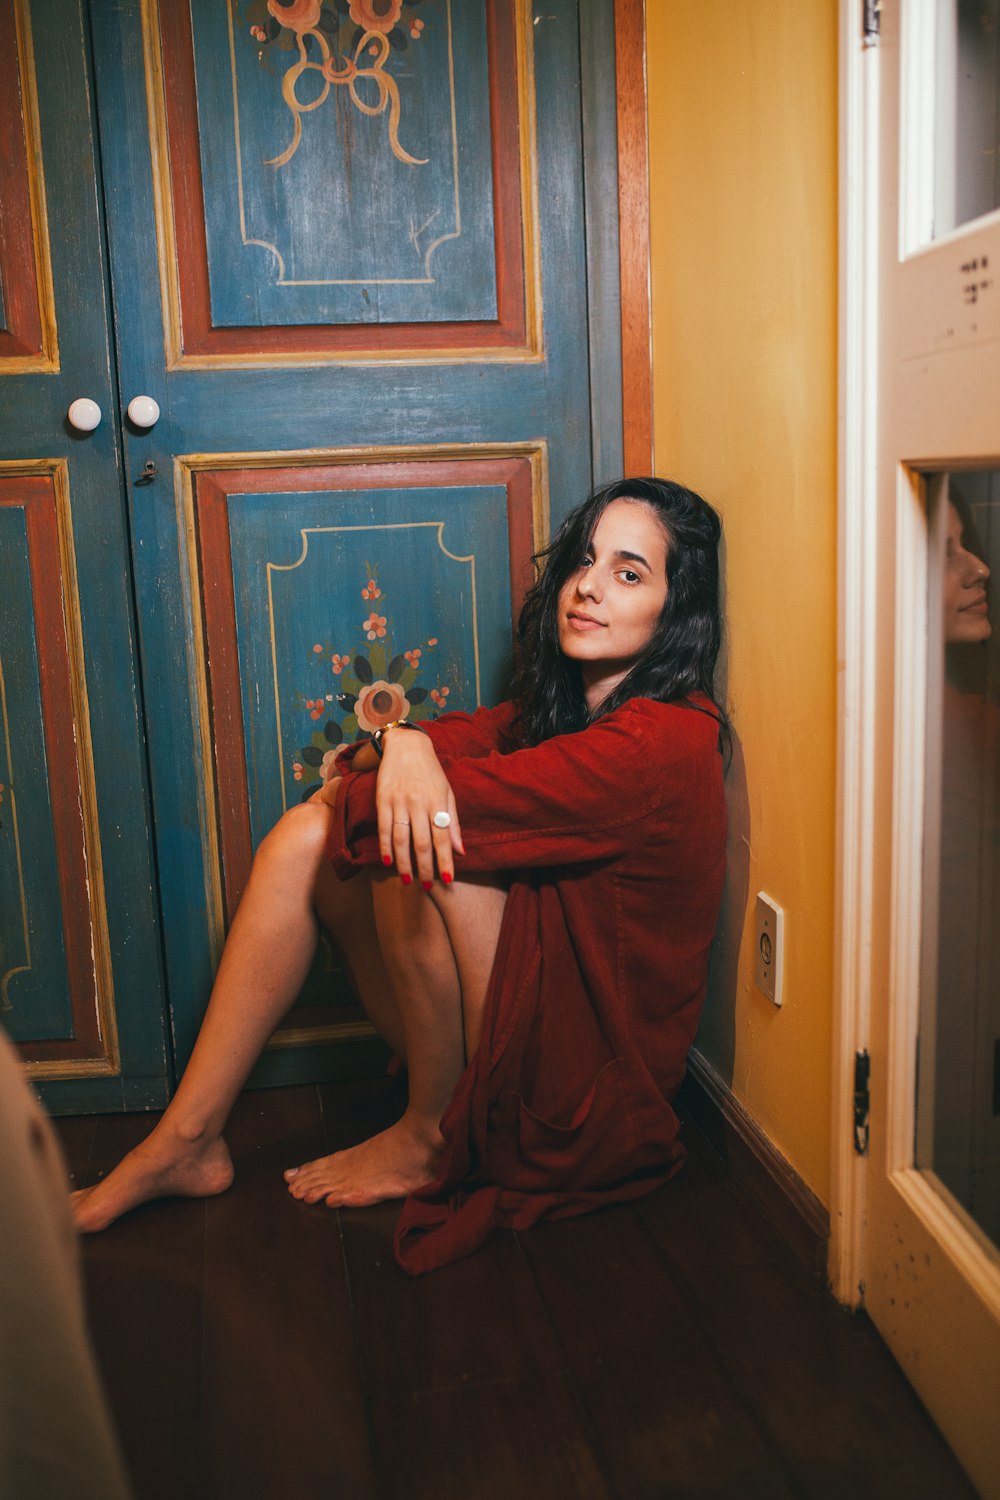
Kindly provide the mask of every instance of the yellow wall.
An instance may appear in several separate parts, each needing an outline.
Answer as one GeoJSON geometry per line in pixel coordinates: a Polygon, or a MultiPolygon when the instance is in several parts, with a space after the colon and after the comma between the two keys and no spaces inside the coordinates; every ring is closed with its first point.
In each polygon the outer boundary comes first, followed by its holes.
{"type": "Polygon", "coordinates": [[[732,822],[730,882],[699,1048],[821,1200],[829,1202],[835,761],[836,504],[837,0],[646,0],[649,109],[655,455],[657,472],[687,482],[719,507],[724,520],[729,700],[742,749],[730,776],[732,822]],[[785,908],[785,1008],[775,1010],[752,983],[753,895],[763,888],[785,908]]]}

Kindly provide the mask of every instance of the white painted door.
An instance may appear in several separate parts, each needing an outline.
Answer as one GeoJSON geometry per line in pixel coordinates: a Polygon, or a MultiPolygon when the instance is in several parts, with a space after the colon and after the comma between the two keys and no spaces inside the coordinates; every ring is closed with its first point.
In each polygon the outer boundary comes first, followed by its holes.
{"type": "Polygon", "coordinates": [[[870,1153],[866,1187],[865,1304],[870,1314],[981,1493],[1000,1497],[1000,794],[1000,13],[999,0],[884,0],[880,44],[880,352],[874,640],[865,643],[876,669],[870,1153]]]}

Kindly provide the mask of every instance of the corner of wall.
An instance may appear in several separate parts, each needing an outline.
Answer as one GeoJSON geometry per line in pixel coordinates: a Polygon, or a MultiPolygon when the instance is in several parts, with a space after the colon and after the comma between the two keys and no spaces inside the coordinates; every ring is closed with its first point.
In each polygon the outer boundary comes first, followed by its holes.
{"type": "Polygon", "coordinates": [[[698,1049],[820,1200],[829,1203],[835,839],[837,475],[837,3],[829,0],[804,8],[786,0],[764,8],[748,0],[682,0],[681,4],[647,6],[654,414],[657,469],[700,490],[723,514],[727,646],[719,680],[733,715],[738,742],[728,777],[731,861],[698,1049]],[[752,939],[753,898],[762,888],[784,907],[786,921],[785,1002],[777,1011],[753,984],[752,939]]]}

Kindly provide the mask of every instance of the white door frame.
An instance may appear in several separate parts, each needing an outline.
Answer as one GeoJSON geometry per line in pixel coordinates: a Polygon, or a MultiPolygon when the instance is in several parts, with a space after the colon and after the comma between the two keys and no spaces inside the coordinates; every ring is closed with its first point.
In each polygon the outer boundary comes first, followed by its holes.
{"type": "Polygon", "coordinates": [[[933,131],[935,0],[894,0],[886,7],[884,49],[863,47],[860,0],[840,0],[841,128],[839,606],[838,854],[830,1278],[836,1296],[850,1306],[865,1302],[893,1352],[983,1494],[1000,1496],[995,1385],[1000,1362],[1000,1286],[996,1252],[969,1218],[914,1161],[915,1072],[922,892],[927,613],[926,586],[927,532],[920,474],[996,465],[999,446],[996,407],[982,395],[996,389],[1000,363],[995,302],[972,314],[959,308],[969,256],[1000,263],[1000,213],[933,240],[933,131]],[[854,1054],[870,1044],[873,1058],[872,1160],[857,1155],[852,1142],[854,1054]]]}
{"type": "Polygon", "coordinates": [[[877,47],[865,42],[862,29],[863,0],[839,0],[839,221],[838,524],[838,658],[837,843],[834,994],[833,999],[831,1228],[828,1273],[832,1291],[840,1302],[853,1308],[862,1302],[865,1158],[855,1150],[854,1108],[855,1056],[868,1047],[871,981],[877,660],[876,538],[879,173],[878,133],[879,83],[877,47]]]}

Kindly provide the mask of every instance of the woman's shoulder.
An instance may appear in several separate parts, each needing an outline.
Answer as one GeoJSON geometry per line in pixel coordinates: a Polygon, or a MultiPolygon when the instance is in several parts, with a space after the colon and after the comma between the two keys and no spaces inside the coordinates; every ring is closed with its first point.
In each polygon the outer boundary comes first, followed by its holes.
{"type": "Polygon", "coordinates": [[[714,743],[718,736],[720,720],[718,708],[707,695],[699,692],[685,699],[666,702],[644,697],[634,697],[607,716],[607,722],[617,721],[655,737],[664,734],[689,736],[696,740],[704,739],[714,743]]]}

